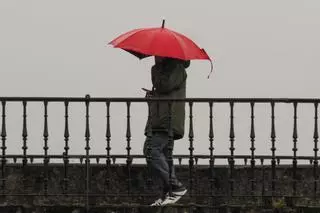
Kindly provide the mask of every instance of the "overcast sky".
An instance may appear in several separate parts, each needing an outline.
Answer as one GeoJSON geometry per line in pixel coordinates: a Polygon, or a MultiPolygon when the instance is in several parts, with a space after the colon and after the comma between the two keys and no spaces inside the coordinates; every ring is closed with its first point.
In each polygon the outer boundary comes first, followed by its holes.
{"type": "MultiPolygon", "coordinates": [[[[188,71],[187,96],[192,97],[305,98],[319,98],[320,44],[320,2],[316,0],[271,0],[265,1],[247,0],[219,1],[215,0],[189,1],[176,0],[148,1],[64,0],[47,1],[39,0],[18,1],[12,0],[0,0],[0,96],[69,96],[82,97],[86,94],[96,97],[144,97],[141,87],[150,88],[150,68],[153,62],[152,58],[141,61],[124,51],[113,48],[106,44],[120,34],[135,28],[161,26],[162,17],[166,19],[166,27],[182,33],[191,38],[213,58],[215,68],[210,79],[206,78],[210,70],[210,63],[206,61],[192,61],[188,71]]],[[[276,106],[277,144],[277,154],[292,154],[293,109],[292,105],[280,104],[276,106]]],[[[299,155],[313,155],[313,105],[305,105],[298,108],[299,137],[298,141],[299,155]]],[[[43,108],[41,104],[29,104],[28,109],[29,153],[43,153],[43,108]]],[[[249,154],[250,140],[250,117],[249,105],[235,105],[236,154],[249,154]]],[[[217,104],[215,108],[215,154],[229,154],[229,105],[217,104]]],[[[8,153],[21,153],[22,111],[21,104],[9,103],[7,112],[8,144],[8,153]]],[[[49,134],[50,153],[62,153],[64,144],[63,137],[63,104],[49,104],[49,134]]],[[[256,107],[256,134],[257,154],[270,154],[270,106],[261,104],[256,107]]],[[[72,104],[70,110],[70,141],[71,153],[84,153],[84,106],[80,104],[72,104]]],[[[93,104],[91,110],[92,153],[105,153],[105,106],[101,104],[93,104]]],[[[123,153],[126,145],[125,130],[125,104],[115,104],[111,106],[112,120],[112,152],[116,154],[123,153]]],[[[208,105],[195,105],[195,153],[208,154],[208,105]]],[[[144,138],[143,133],[147,109],[142,103],[132,105],[132,139],[133,153],[141,153],[144,138]]],[[[188,153],[188,139],[186,134],[184,139],[176,143],[175,153],[188,153]]],[[[185,130],[188,133],[188,116],[185,130]]]]}

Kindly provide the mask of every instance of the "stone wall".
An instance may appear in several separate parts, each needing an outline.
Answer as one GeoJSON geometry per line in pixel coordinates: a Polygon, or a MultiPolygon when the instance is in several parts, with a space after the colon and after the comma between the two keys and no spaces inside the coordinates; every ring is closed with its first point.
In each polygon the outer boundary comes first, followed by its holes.
{"type": "MultiPolygon", "coordinates": [[[[297,172],[297,194],[293,194],[292,168],[288,166],[277,166],[276,173],[276,197],[272,198],[271,181],[271,168],[266,166],[262,167],[256,167],[254,171],[255,180],[254,187],[252,191],[250,178],[251,172],[250,167],[235,167],[233,180],[234,192],[231,196],[230,185],[230,169],[226,166],[215,167],[213,191],[211,191],[211,169],[207,166],[195,166],[193,173],[193,188],[179,201],[179,205],[188,205],[193,202],[192,209],[208,209],[200,211],[205,212],[209,210],[206,206],[211,205],[218,207],[227,207],[233,209],[252,209],[288,209],[314,206],[320,208],[320,187],[318,181],[316,197],[314,199],[314,182],[312,166],[299,166],[297,172]],[[216,197],[209,197],[213,193],[216,197]]],[[[86,203],[86,184],[86,169],[85,164],[74,164],[68,166],[68,188],[64,190],[65,183],[64,178],[64,164],[50,164],[47,171],[48,177],[48,196],[43,196],[44,190],[44,180],[46,172],[44,165],[30,164],[25,168],[18,164],[8,164],[5,169],[6,178],[4,195],[0,199],[1,206],[7,208],[20,206],[24,209],[34,209],[47,207],[53,209],[65,208],[77,209],[85,209],[86,203]]],[[[115,209],[125,206],[133,207],[139,205],[147,205],[155,199],[163,186],[157,180],[153,180],[152,185],[148,186],[147,182],[148,176],[148,171],[145,165],[134,165],[130,168],[131,180],[128,180],[128,169],[126,165],[116,164],[112,165],[108,174],[105,165],[97,164],[90,166],[89,175],[89,205],[91,209],[115,209]],[[130,184],[130,194],[127,188],[130,184]]],[[[179,178],[190,190],[189,166],[178,166],[176,170],[179,178]]]]}

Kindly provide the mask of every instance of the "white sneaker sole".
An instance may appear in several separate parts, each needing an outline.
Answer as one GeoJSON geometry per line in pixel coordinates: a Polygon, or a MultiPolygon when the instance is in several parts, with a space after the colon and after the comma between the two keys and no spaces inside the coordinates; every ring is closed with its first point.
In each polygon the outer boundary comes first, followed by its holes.
{"type": "Polygon", "coordinates": [[[150,205],[151,206],[161,206],[163,201],[161,198],[155,201],[155,202],[150,205]]]}

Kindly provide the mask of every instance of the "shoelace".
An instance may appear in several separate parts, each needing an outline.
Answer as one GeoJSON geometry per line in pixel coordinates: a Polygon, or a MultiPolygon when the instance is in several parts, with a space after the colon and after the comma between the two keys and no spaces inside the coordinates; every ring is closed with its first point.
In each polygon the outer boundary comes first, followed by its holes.
{"type": "Polygon", "coordinates": [[[177,196],[171,196],[173,197],[168,197],[169,200],[175,200],[177,196]]]}

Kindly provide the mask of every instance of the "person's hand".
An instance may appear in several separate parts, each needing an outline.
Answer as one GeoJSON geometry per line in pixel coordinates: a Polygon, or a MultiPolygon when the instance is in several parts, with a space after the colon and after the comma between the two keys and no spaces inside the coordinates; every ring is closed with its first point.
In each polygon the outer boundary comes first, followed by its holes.
{"type": "Polygon", "coordinates": [[[148,91],[148,93],[147,91],[145,97],[148,98],[152,98],[153,96],[153,92],[152,91],[148,91]]]}
{"type": "Polygon", "coordinates": [[[145,96],[146,98],[150,98],[153,97],[153,91],[143,88],[141,89],[144,90],[146,92],[145,96]]]}

